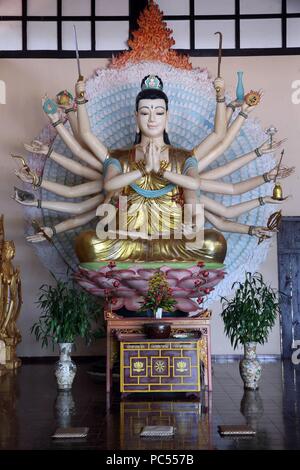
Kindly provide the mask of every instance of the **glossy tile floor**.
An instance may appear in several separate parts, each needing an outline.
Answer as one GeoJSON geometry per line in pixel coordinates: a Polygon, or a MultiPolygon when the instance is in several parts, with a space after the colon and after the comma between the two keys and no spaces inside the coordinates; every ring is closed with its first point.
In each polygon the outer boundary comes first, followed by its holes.
{"type": "Polygon", "coordinates": [[[108,450],[151,449],[173,450],[190,449],[300,449],[300,369],[288,363],[277,362],[263,363],[263,372],[259,392],[244,392],[238,369],[238,362],[220,363],[213,363],[213,392],[209,394],[204,392],[200,401],[180,394],[154,396],[139,394],[130,395],[122,401],[117,391],[117,382],[108,408],[106,398],[104,378],[96,378],[87,373],[92,368],[90,363],[77,363],[78,371],[73,387],[72,393],[57,393],[52,364],[24,364],[16,374],[8,373],[0,377],[0,449],[104,449],[108,450]],[[144,440],[139,437],[140,429],[147,424],[164,424],[176,426],[176,436],[171,440],[144,440]],[[219,424],[251,424],[256,431],[255,437],[241,439],[221,438],[216,430],[219,424]],[[58,426],[89,426],[89,433],[87,439],[71,440],[52,440],[51,435],[58,426]]]}

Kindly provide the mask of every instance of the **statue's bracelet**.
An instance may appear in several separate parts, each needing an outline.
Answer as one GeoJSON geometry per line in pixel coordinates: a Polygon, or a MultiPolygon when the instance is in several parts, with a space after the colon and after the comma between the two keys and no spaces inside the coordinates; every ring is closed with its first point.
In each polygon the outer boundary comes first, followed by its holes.
{"type": "Polygon", "coordinates": [[[222,103],[225,102],[225,97],[219,98],[217,95],[216,100],[218,103],[222,103]]]}
{"type": "Polygon", "coordinates": [[[260,206],[266,205],[265,204],[265,202],[263,197],[261,195],[258,199],[260,206]]]}
{"type": "Polygon", "coordinates": [[[248,118],[248,114],[244,113],[246,112],[241,111],[240,110],[239,115],[246,119],[248,118]]]}
{"type": "Polygon", "coordinates": [[[52,122],[52,126],[55,128],[56,127],[60,124],[62,124],[62,120],[60,118],[58,121],[54,122],[52,122]]]}
{"type": "Polygon", "coordinates": [[[250,225],[248,230],[248,234],[251,236],[253,236],[253,231],[255,227],[252,225],[250,225]]]}
{"type": "Polygon", "coordinates": [[[65,111],[65,114],[71,113],[69,112],[75,112],[74,107],[70,107],[72,108],[65,109],[64,113],[65,111]]]}
{"type": "Polygon", "coordinates": [[[46,155],[46,159],[49,158],[53,150],[53,146],[51,145],[50,144],[48,151],[46,155]]]}
{"type": "Polygon", "coordinates": [[[229,103],[228,105],[227,103],[227,108],[231,108],[234,112],[236,108],[236,107],[233,103],[229,103]]]}
{"type": "Polygon", "coordinates": [[[85,99],[82,99],[76,98],[75,101],[77,105],[79,105],[84,104],[88,102],[88,100],[84,98],[85,99]]]}
{"type": "Polygon", "coordinates": [[[257,156],[257,157],[261,157],[262,155],[262,154],[259,148],[257,148],[256,147],[255,152],[257,156]]]}
{"type": "Polygon", "coordinates": [[[271,180],[268,175],[268,172],[266,172],[262,175],[264,180],[266,183],[269,183],[271,180]]]}
{"type": "Polygon", "coordinates": [[[57,236],[57,231],[55,227],[56,226],[52,226],[50,227],[51,229],[53,234],[52,235],[52,239],[56,234],[57,236]]]}

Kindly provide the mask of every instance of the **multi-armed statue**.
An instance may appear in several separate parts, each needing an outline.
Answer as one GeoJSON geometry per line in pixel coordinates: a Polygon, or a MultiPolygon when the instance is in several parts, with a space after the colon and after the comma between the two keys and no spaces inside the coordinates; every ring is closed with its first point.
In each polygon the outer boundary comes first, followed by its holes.
{"type": "Polygon", "coordinates": [[[73,187],[69,187],[45,180],[25,166],[15,172],[22,181],[68,198],[90,196],[83,202],[65,202],[38,200],[32,195],[16,189],[14,198],[22,204],[76,215],[52,227],[44,227],[40,233],[27,237],[30,242],[40,242],[56,234],[85,224],[98,216],[104,216],[108,203],[117,204],[118,196],[127,196],[127,221],[121,226],[127,228],[127,240],[122,230],[120,238],[117,226],[113,238],[112,229],[105,233],[105,226],[114,224],[106,216],[98,231],[103,236],[89,241],[82,235],[77,243],[80,261],[91,261],[91,253],[85,245],[92,242],[95,252],[92,256],[94,261],[114,260],[129,261],[213,260],[223,262],[226,252],[225,240],[219,232],[209,230],[205,231],[203,248],[185,249],[185,234],[191,235],[191,228],[198,230],[196,214],[204,205],[204,217],[219,231],[243,233],[259,237],[269,231],[268,227],[244,225],[231,220],[266,203],[277,204],[283,202],[267,196],[227,207],[207,196],[201,195],[201,190],[215,194],[239,194],[247,192],[276,178],[286,178],[293,170],[275,167],[269,172],[235,184],[223,182],[219,180],[266,153],[279,147],[282,142],[267,143],[231,162],[207,172],[207,167],[225,152],[236,137],[243,123],[254,107],[245,102],[241,103],[235,101],[226,106],[224,96],[225,90],[224,81],[218,77],[214,83],[216,90],[215,130],[191,152],[171,147],[168,135],[168,99],[163,90],[163,84],[159,77],[150,75],[142,80],[142,91],[136,97],[136,108],[137,131],[135,144],[130,150],[110,151],[91,131],[84,98],[85,86],[83,80],[76,83],[77,120],[73,106],[66,110],[73,130],[73,135],[67,130],[55,109],[55,103],[48,99],[43,102],[44,108],[61,138],[73,153],[87,165],[82,165],[52,151],[46,146],[36,141],[24,147],[32,152],[46,154],[72,173],[81,175],[89,181],[73,187]],[[190,211],[193,222],[192,227],[185,227],[183,211],[190,211]],[[234,121],[228,126],[235,107],[242,108],[234,121]],[[217,251],[213,254],[208,247],[213,239],[217,251]],[[183,231],[182,240],[176,240],[171,235],[183,231]],[[164,238],[165,231],[169,233],[172,241],[164,238]]]}
{"type": "MultiPolygon", "coordinates": [[[[143,78],[135,103],[136,127],[136,137],[130,148],[113,150],[107,148],[92,129],[88,115],[85,83],[80,73],[75,88],[75,105],[71,94],[66,91],[57,95],[57,104],[46,96],[43,100],[43,108],[61,139],[76,158],[76,161],[58,153],[52,148],[36,140],[24,147],[34,154],[42,154],[53,160],[66,171],[82,177],[83,182],[74,186],[68,186],[46,179],[30,168],[25,161],[16,174],[22,181],[62,197],[58,200],[37,199],[32,193],[15,188],[14,198],[20,204],[64,213],[72,216],[51,226],[41,227],[36,234],[27,236],[27,240],[34,243],[50,240],[58,234],[77,228],[83,228],[75,241],[76,252],[80,262],[97,262],[100,269],[110,262],[118,263],[118,286],[103,279],[93,293],[105,296],[105,287],[119,287],[119,298],[127,299],[124,304],[134,310],[138,309],[138,300],[145,290],[145,280],[151,275],[145,270],[165,266],[172,268],[190,268],[198,263],[223,263],[226,255],[226,240],[221,232],[232,232],[262,239],[269,237],[272,227],[246,224],[235,219],[265,204],[279,204],[284,200],[270,195],[226,205],[218,201],[219,195],[241,195],[272,181],[289,176],[294,169],[277,166],[266,172],[237,182],[227,182],[223,180],[255,160],[279,148],[283,141],[266,142],[245,154],[217,166],[211,165],[219,160],[234,142],[249,114],[261,101],[261,93],[252,91],[243,97],[240,78],[237,99],[226,104],[224,80],[220,76],[221,50],[220,46],[218,76],[214,81],[216,103],[213,130],[191,151],[171,146],[168,133],[169,113],[169,100],[163,89],[163,82],[157,74],[150,74],[143,78]],[[129,300],[131,288],[138,289],[139,284],[136,271],[120,272],[132,264],[142,263],[144,268],[140,290],[135,302],[129,300]],[[95,230],[84,230],[84,226],[97,218],[98,222],[95,230]],[[65,127],[59,107],[67,116],[72,132],[65,127]],[[67,198],[80,198],[78,202],[69,202],[67,198]],[[206,220],[213,228],[203,228],[206,220]]],[[[178,279],[173,291],[175,297],[182,300],[177,302],[177,307],[188,312],[192,304],[184,304],[182,298],[196,298],[195,288],[202,284],[203,279],[196,285],[195,273],[186,273],[186,283],[181,280],[183,275],[169,271],[169,277],[178,279]]]]}

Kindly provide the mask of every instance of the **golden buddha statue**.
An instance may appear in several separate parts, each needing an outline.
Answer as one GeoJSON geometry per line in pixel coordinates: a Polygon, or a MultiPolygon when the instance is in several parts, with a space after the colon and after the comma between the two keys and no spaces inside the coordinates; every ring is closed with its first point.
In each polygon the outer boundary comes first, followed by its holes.
{"type": "Polygon", "coordinates": [[[8,369],[14,369],[21,365],[21,361],[16,356],[16,346],[21,340],[21,336],[16,324],[20,311],[22,302],[21,287],[20,273],[18,268],[14,268],[12,261],[15,255],[15,247],[13,241],[8,241],[4,240],[3,215],[1,219],[2,221],[1,249],[0,280],[0,339],[5,346],[5,359],[4,366],[8,369]]]}

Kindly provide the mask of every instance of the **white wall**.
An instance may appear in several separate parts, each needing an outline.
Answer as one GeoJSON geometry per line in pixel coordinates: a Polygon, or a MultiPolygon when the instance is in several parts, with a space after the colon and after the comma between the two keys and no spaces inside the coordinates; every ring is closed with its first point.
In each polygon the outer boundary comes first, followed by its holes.
{"type": "MultiPolygon", "coordinates": [[[[16,59],[0,59],[0,80],[5,80],[7,93],[6,105],[0,105],[1,120],[0,133],[0,213],[5,213],[6,227],[6,238],[15,240],[17,253],[15,263],[21,267],[23,286],[24,303],[20,317],[19,324],[23,338],[22,342],[18,348],[18,354],[22,356],[36,356],[53,354],[51,348],[47,351],[41,349],[29,332],[30,327],[37,317],[38,312],[34,304],[39,285],[50,282],[50,276],[23,237],[23,216],[21,208],[10,197],[14,185],[18,182],[14,174],[14,163],[9,155],[13,153],[25,154],[22,143],[31,141],[47,123],[39,101],[46,91],[51,97],[63,88],[73,89],[73,84],[76,77],[76,60],[16,59]]],[[[279,130],[278,138],[289,137],[285,147],[285,164],[298,167],[299,152],[300,106],[292,103],[291,98],[292,91],[291,85],[294,80],[300,80],[299,56],[281,56],[276,57],[254,57],[222,58],[222,74],[226,81],[228,91],[235,97],[236,77],[236,70],[244,70],[245,88],[264,89],[265,93],[262,104],[251,114],[258,117],[264,129],[273,123],[279,130]]],[[[212,331],[212,354],[232,354],[233,350],[224,334],[219,305],[215,304],[213,308],[212,331]]],[[[300,194],[299,181],[299,172],[283,183],[285,193],[294,195],[283,205],[283,215],[298,215],[300,210],[297,206],[300,194]]],[[[273,286],[277,288],[277,272],[276,241],[260,271],[273,286]]],[[[279,326],[278,321],[267,344],[257,349],[260,354],[280,354],[279,326]]],[[[98,59],[84,59],[81,66],[85,76],[89,76],[96,68],[106,66],[107,61],[98,59]]],[[[212,73],[216,73],[217,63],[216,58],[193,58],[193,66],[207,66],[212,73]]],[[[77,354],[104,354],[105,342],[101,341],[90,348],[81,347],[77,349],[77,354]]]]}

